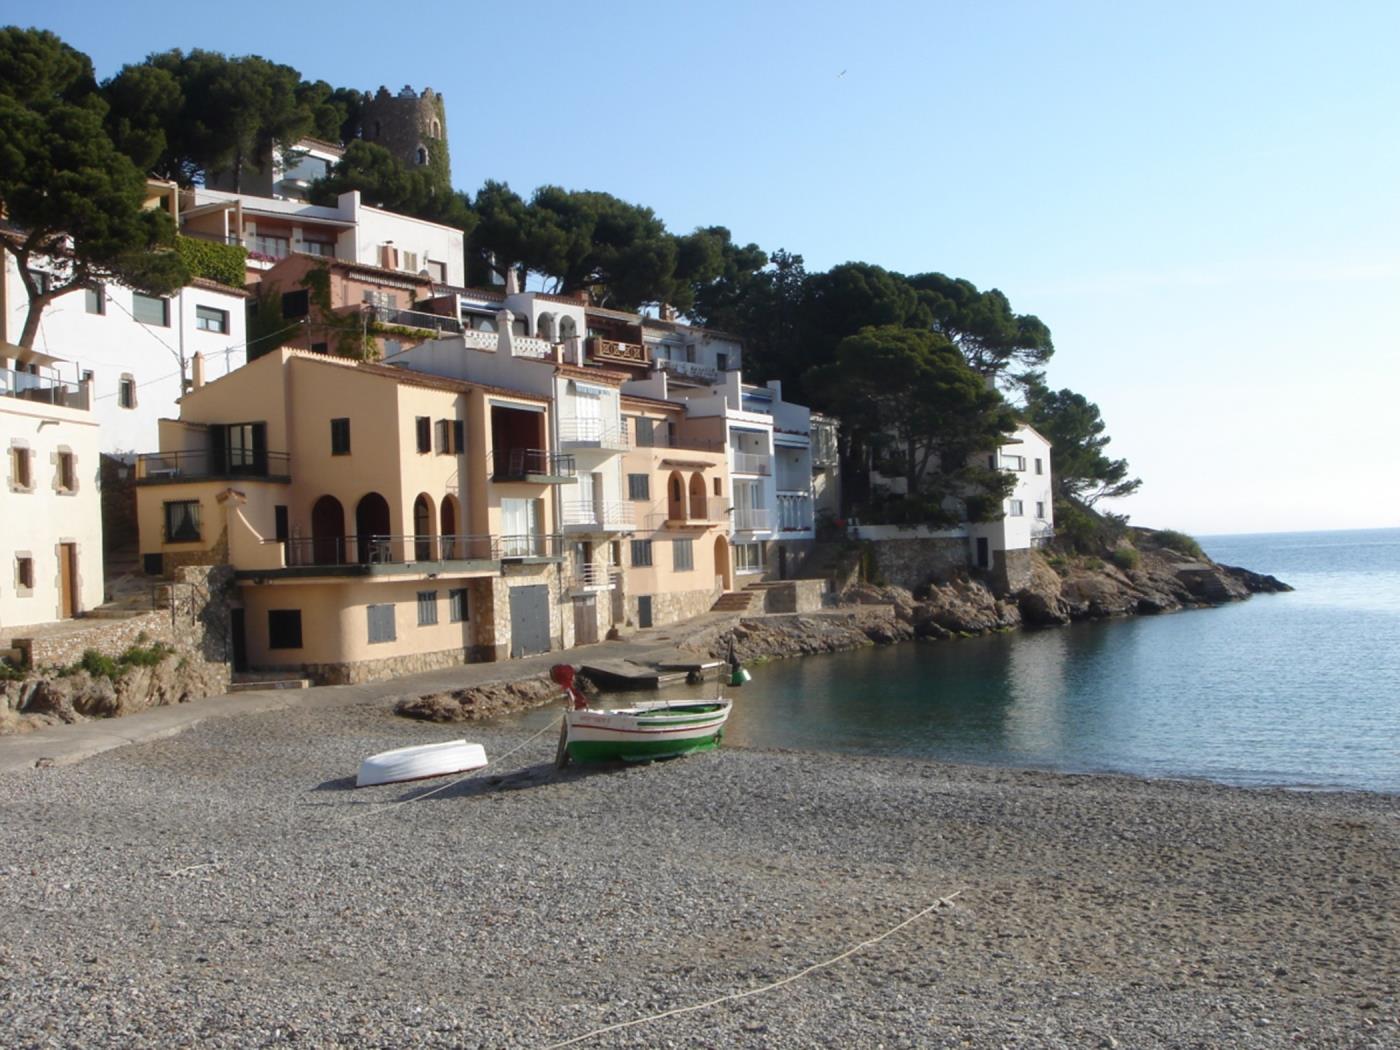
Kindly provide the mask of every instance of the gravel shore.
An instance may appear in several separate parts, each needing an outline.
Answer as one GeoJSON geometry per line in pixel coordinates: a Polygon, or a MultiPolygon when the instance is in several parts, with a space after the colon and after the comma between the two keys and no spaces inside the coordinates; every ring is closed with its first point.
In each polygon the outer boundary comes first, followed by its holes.
{"type": "MultiPolygon", "coordinates": [[[[548,1046],[602,1027],[764,985],[832,957],[955,893],[951,901],[859,953],[770,992],[576,1042],[581,1047],[1400,1047],[1400,798],[1357,794],[1310,794],[729,748],[668,763],[553,772],[554,733],[545,731],[499,767],[426,796],[444,782],[353,790],[356,764],[368,752],[462,735],[464,730],[397,719],[386,702],[364,701],[210,720],[175,738],[117,749],[80,764],[0,777],[0,1043],[7,1047],[548,1046]]],[[[543,718],[464,727],[494,757],[527,740],[543,718]]]]}

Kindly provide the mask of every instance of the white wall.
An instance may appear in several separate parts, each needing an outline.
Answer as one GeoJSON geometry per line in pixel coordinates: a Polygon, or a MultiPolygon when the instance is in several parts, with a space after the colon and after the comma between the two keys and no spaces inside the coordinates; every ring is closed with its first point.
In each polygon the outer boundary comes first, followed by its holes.
{"type": "Polygon", "coordinates": [[[418,253],[419,269],[427,269],[426,260],[445,264],[446,284],[460,287],[465,283],[464,240],[460,230],[363,205],[356,190],[339,196],[339,207],[342,214],[356,223],[353,233],[353,260],[364,264],[381,266],[380,246],[391,240],[400,253],[406,251],[418,253]]]}
{"type": "MultiPolygon", "coordinates": [[[[180,355],[182,351],[187,365],[197,351],[204,353],[206,382],[219,377],[246,362],[246,300],[241,294],[197,286],[186,287],[170,299],[168,328],[134,321],[132,291],[111,284],[105,290],[105,314],[89,313],[84,291],[69,292],[50,303],[44,311],[34,349],[65,360],[56,368],[63,379],[77,382],[85,370],[93,373],[93,413],[101,427],[101,451],[108,453],[149,452],[158,449],[157,419],[179,416],[178,399],[182,395],[180,355]],[[228,313],[228,333],[201,332],[195,322],[199,304],[228,313]],[[119,406],[118,391],[121,378],[129,373],[137,382],[136,408],[124,409],[119,406]]],[[[28,307],[27,297],[12,258],[5,255],[6,304],[5,337],[13,343],[20,337],[28,307]]]]}
{"type": "Polygon", "coordinates": [[[60,616],[58,544],[73,543],[77,547],[79,612],[97,607],[104,599],[98,425],[90,412],[0,396],[0,529],[0,636],[9,637],[21,626],[54,621],[60,616]],[[10,450],[15,444],[30,449],[30,491],[14,491],[10,450]],[[73,453],[75,489],[71,492],[57,492],[57,454],[61,449],[73,453]],[[33,588],[26,594],[17,585],[16,552],[25,552],[33,559],[33,588]]]}

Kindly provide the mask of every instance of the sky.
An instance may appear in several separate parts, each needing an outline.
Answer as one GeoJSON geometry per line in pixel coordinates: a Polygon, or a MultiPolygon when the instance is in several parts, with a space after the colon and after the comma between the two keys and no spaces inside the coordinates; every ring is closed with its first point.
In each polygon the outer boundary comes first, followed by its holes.
{"type": "Polygon", "coordinates": [[[117,19],[110,4],[52,1],[6,17],[53,31],[92,58],[100,78],[171,46],[259,54],[341,87],[431,87],[445,95],[454,184],[473,193],[489,177],[526,193],[543,184],[604,191],[653,208],[674,232],[724,224],[740,242],[802,253],[810,271],[857,259],[907,273],[939,271],[1004,291],[1016,311],[1040,316],[1055,336],[1048,382],[1079,391],[1101,406],[1112,444],[1144,486],[1114,508],[1141,524],[1206,534],[1400,526],[1400,468],[1389,459],[1400,374],[1400,133],[1400,3],[883,3],[647,3],[417,4],[401,10],[368,3],[240,5],[238,10],[126,0],[117,19]]]}

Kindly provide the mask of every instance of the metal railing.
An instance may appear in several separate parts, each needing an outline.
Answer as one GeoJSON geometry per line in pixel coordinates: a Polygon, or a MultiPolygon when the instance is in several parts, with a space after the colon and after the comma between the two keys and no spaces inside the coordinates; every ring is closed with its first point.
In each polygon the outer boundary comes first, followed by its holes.
{"type": "Polygon", "coordinates": [[[777,498],[778,509],[779,531],[805,531],[813,528],[812,501],[809,496],[785,495],[779,494],[777,498]]]}
{"type": "Polygon", "coordinates": [[[691,438],[670,436],[664,428],[656,428],[649,436],[639,432],[635,435],[634,448],[644,448],[671,449],[716,452],[723,452],[726,448],[725,442],[720,439],[691,438]]]}
{"type": "Polygon", "coordinates": [[[587,344],[590,355],[596,360],[640,364],[647,363],[649,356],[645,346],[641,344],[626,342],[598,337],[589,337],[587,344]]]}
{"type": "Polygon", "coordinates": [[[537,449],[510,448],[492,450],[492,481],[524,481],[532,477],[574,477],[576,473],[576,464],[573,456],[553,453],[537,449]]]}
{"type": "Polygon", "coordinates": [[[460,320],[448,316],[419,311],[379,306],[369,306],[369,313],[379,323],[457,334],[462,333],[462,324],[460,320]]]}
{"type": "Polygon", "coordinates": [[[589,562],[576,567],[574,573],[569,579],[569,589],[574,590],[590,590],[597,591],[613,589],[619,585],[622,573],[617,568],[602,564],[589,562]]]}
{"type": "Polygon", "coordinates": [[[747,453],[731,449],[731,454],[733,458],[733,471],[737,473],[745,473],[767,475],[771,473],[771,457],[764,454],[747,453]]]}
{"type": "Polygon", "coordinates": [[[498,536],[486,534],[408,535],[370,534],[342,536],[306,537],[264,541],[283,544],[286,567],[317,567],[385,565],[439,565],[452,562],[497,561],[510,558],[562,556],[562,538],[553,534],[539,534],[498,536]]]}
{"type": "Polygon", "coordinates": [[[667,510],[663,512],[654,512],[647,515],[648,528],[653,529],[668,527],[701,527],[727,523],[729,519],[730,505],[729,501],[718,497],[707,496],[702,506],[697,504],[693,500],[683,504],[668,505],[667,510]]]}
{"type": "Polygon", "coordinates": [[[658,358],[655,363],[660,370],[713,383],[718,382],[721,377],[720,371],[712,366],[704,365],[696,362],[678,361],[665,358],[658,358]]]}
{"type": "Polygon", "coordinates": [[[606,531],[628,530],[635,527],[631,502],[595,502],[591,500],[568,500],[561,502],[563,524],[567,527],[591,527],[606,531]]]}
{"type": "Polygon", "coordinates": [[[739,507],[734,510],[734,529],[739,530],[770,530],[770,511],[766,508],[739,507]]]}
{"type": "Polygon", "coordinates": [[[626,420],[622,420],[620,425],[598,418],[575,418],[561,419],[559,425],[561,442],[586,444],[605,449],[626,450],[631,448],[629,427],[626,420]]]}
{"type": "Polygon", "coordinates": [[[85,410],[90,408],[88,389],[84,385],[22,371],[0,369],[0,395],[28,401],[85,410]]]}
{"type": "Polygon", "coordinates": [[[192,480],[232,476],[243,477],[290,478],[289,454],[282,452],[227,448],[220,450],[186,450],[140,454],[136,458],[136,481],[173,480],[192,480]]]}

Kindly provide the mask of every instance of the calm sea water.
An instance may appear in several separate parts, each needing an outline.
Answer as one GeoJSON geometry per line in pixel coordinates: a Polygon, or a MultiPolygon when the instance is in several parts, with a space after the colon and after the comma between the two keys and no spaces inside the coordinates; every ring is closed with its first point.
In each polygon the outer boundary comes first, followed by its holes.
{"type": "Polygon", "coordinates": [[[1298,590],[1211,609],[933,644],[913,644],[763,664],[738,696],[725,745],[902,755],[1071,771],[1116,771],[1149,776],[1199,777],[1235,784],[1357,788],[1400,793],[1400,529],[1338,532],[1202,537],[1203,547],[1219,561],[1273,574],[1298,590]]]}

